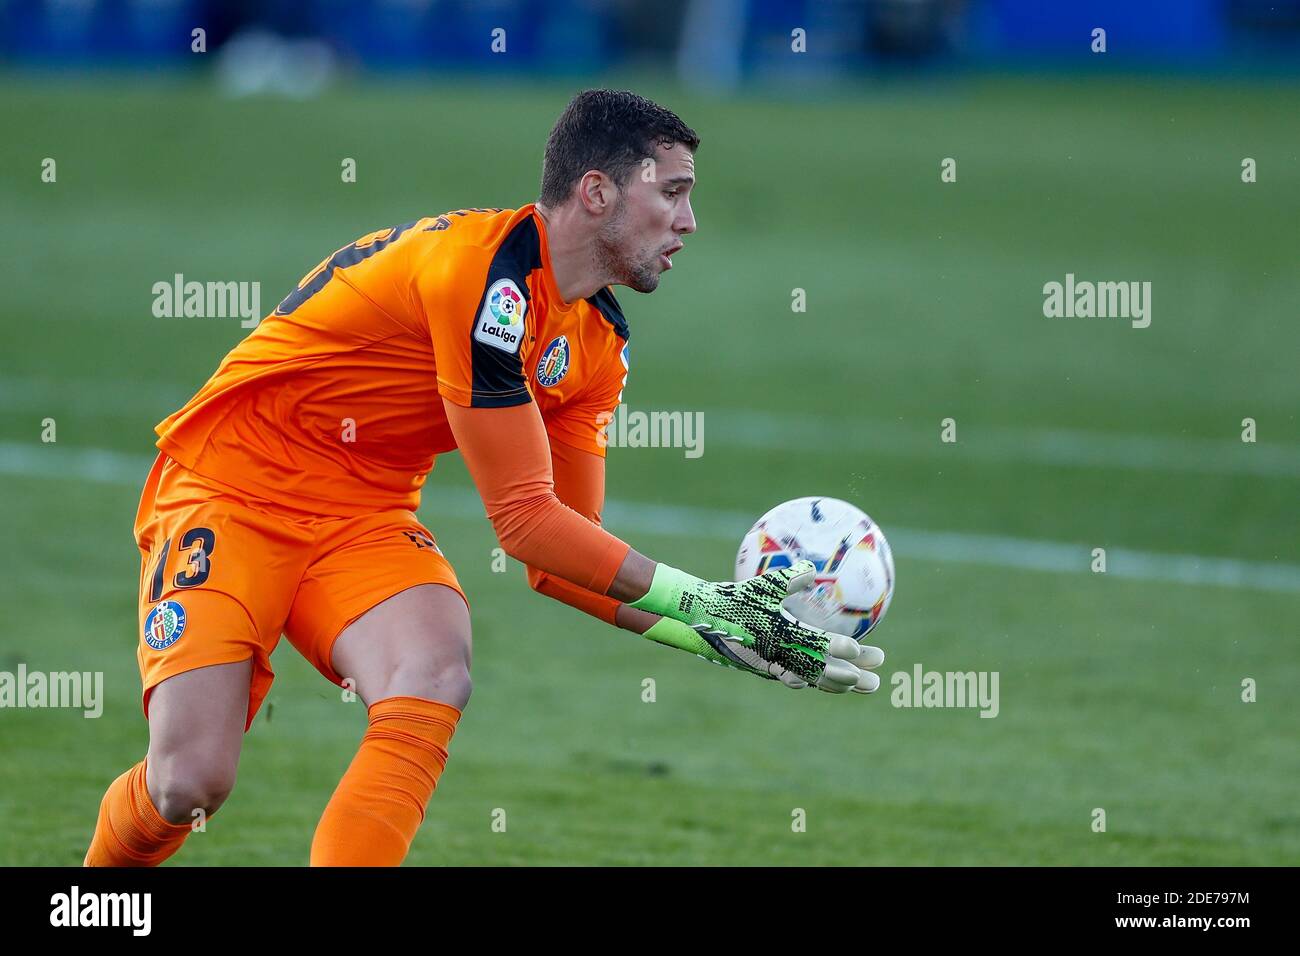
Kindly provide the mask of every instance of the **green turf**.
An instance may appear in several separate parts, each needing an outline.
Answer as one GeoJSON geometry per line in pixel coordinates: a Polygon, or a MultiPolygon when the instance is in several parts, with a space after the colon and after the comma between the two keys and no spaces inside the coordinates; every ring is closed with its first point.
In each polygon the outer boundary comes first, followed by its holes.
{"type": "MultiPolygon", "coordinates": [[[[705,456],[620,448],[609,459],[610,497],[753,514],[805,493],[850,497],[889,527],[977,533],[1296,565],[1300,471],[1217,468],[1256,453],[1298,460],[1295,210],[1300,207],[1300,96],[1295,89],[1023,79],[856,92],[816,105],[772,99],[709,101],[648,84],[702,133],[695,206],[700,226],[655,296],[620,295],[633,331],[628,402],[635,408],[706,410],[705,456]],[[990,438],[1052,428],[1205,445],[1204,468],[1025,461],[990,438]],[[1043,318],[1041,286],[1065,276],[1153,282],[1153,324],[1043,318]],[[806,441],[742,442],[718,425],[730,410],[819,422],[806,441]],[[1242,418],[1257,419],[1260,444],[1239,444],[1242,418]],[[939,421],[956,418],[960,442],[940,445],[939,421]],[[958,183],[939,183],[942,158],[958,159],[958,183]],[[1259,183],[1239,182],[1244,156],[1259,161],[1259,183]],[[793,288],[807,290],[808,313],[790,312],[793,288]]],[[[494,575],[488,523],[438,508],[438,487],[468,481],[453,456],[430,484],[423,511],[474,603],[474,695],[410,862],[419,864],[1300,863],[1297,594],[1169,583],[986,567],[897,554],[900,592],[878,638],[894,670],[998,670],[1001,714],[893,708],[885,691],[870,700],[788,693],[616,632],[529,592],[519,567],[494,575]],[[1258,703],[1240,701],[1242,678],[1259,681],[1258,703]],[[1107,810],[1107,832],[1090,830],[1095,807],[1107,810]],[[807,833],[791,832],[794,809],[807,811],[807,833]],[[656,702],[641,701],[644,678],[656,680],[656,702]]],[[[38,446],[41,419],[56,418],[59,446],[148,455],[151,426],[196,388],[243,332],[236,321],[153,319],[151,284],[171,277],[261,281],[265,309],[329,251],[374,228],[465,205],[515,205],[534,198],[543,138],[570,88],[436,83],[346,87],[317,102],[224,101],[199,81],[163,89],[139,80],[41,81],[9,76],[0,88],[0,214],[6,226],[0,342],[0,441],[38,446]],[[342,157],[358,159],[358,183],[339,182],[342,157]],[[58,184],[38,181],[45,156],[58,160],[58,184]]],[[[135,661],[135,486],[1,474],[0,670],[103,670],[108,704],[98,721],[62,711],[0,710],[0,864],[79,862],[105,785],[144,752],[135,661]]],[[[363,730],[363,714],[284,645],[276,654],[277,683],[246,744],[235,795],[175,864],[303,864],[316,820],[363,730]]],[[[707,575],[726,576],[744,524],[733,535],[628,535],[643,552],[707,575]]]]}

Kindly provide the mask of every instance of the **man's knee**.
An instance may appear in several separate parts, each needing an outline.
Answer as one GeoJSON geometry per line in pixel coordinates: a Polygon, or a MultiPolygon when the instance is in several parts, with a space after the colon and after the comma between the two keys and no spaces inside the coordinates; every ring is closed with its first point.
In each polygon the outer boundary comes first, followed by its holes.
{"type": "Polygon", "coordinates": [[[428,584],[409,588],[376,605],[347,627],[337,639],[331,653],[331,667],[336,674],[355,680],[355,689],[368,706],[386,698],[408,696],[442,702],[462,710],[466,706],[472,689],[469,676],[471,645],[470,623],[465,603],[459,593],[444,585],[428,584]]]}
{"type": "Polygon", "coordinates": [[[214,766],[201,758],[188,755],[183,757],[151,758],[148,764],[147,783],[150,795],[160,816],[172,824],[192,823],[196,819],[212,815],[225,801],[233,789],[236,775],[234,767],[214,766]]]}
{"type": "Polygon", "coordinates": [[[472,692],[472,684],[467,661],[455,659],[445,660],[402,659],[395,663],[384,681],[369,703],[382,699],[399,696],[409,696],[442,702],[463,711],[466,707],[472,692]]]}

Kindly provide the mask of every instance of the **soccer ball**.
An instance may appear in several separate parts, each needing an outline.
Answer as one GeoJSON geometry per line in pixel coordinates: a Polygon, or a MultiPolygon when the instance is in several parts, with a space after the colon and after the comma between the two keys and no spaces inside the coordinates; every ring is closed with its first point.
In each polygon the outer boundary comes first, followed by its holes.
{"type": "Polygon", "coordinates": [[[881,529],[865,513],[847,502],[831,498],[807,497],[788,501],[771,509],[758,520],[742,541],[736,560],[736,580],[743,580],[806,558],[814,563],[817,573],[811,586],[785,599],[784,608],[800,621],[823,630],[861,640],[877,626],[889,607],[894,587],[894,565],[890,547],[881,529]]]}

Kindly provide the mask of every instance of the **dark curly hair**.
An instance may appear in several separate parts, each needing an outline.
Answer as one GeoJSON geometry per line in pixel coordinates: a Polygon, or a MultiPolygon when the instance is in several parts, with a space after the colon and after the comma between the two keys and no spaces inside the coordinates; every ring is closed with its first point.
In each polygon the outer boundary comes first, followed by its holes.
{"type": "Polygon", "coordinates": [[[545,148],[540,203],[558,206],[567,200],[574,186],[588,170],[596,169],[606,173],[621,188],[646,157],[653,157],[656,147],[680,144],[694,152],[700,144],[700,137],[671,111],[633,92],[598,89],[581,92],[570,101],[552,129],[545,148]]]}

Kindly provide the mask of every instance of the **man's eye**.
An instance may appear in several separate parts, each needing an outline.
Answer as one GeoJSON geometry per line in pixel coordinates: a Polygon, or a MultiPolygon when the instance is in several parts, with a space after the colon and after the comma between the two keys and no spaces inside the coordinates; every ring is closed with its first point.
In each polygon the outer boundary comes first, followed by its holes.
{"type": "Polygon", "coordinates": [[[679,194],[679,190],[675,189],[669,190],[664,190],[664,195],[671,197],[675,197],[679,194]]]}

